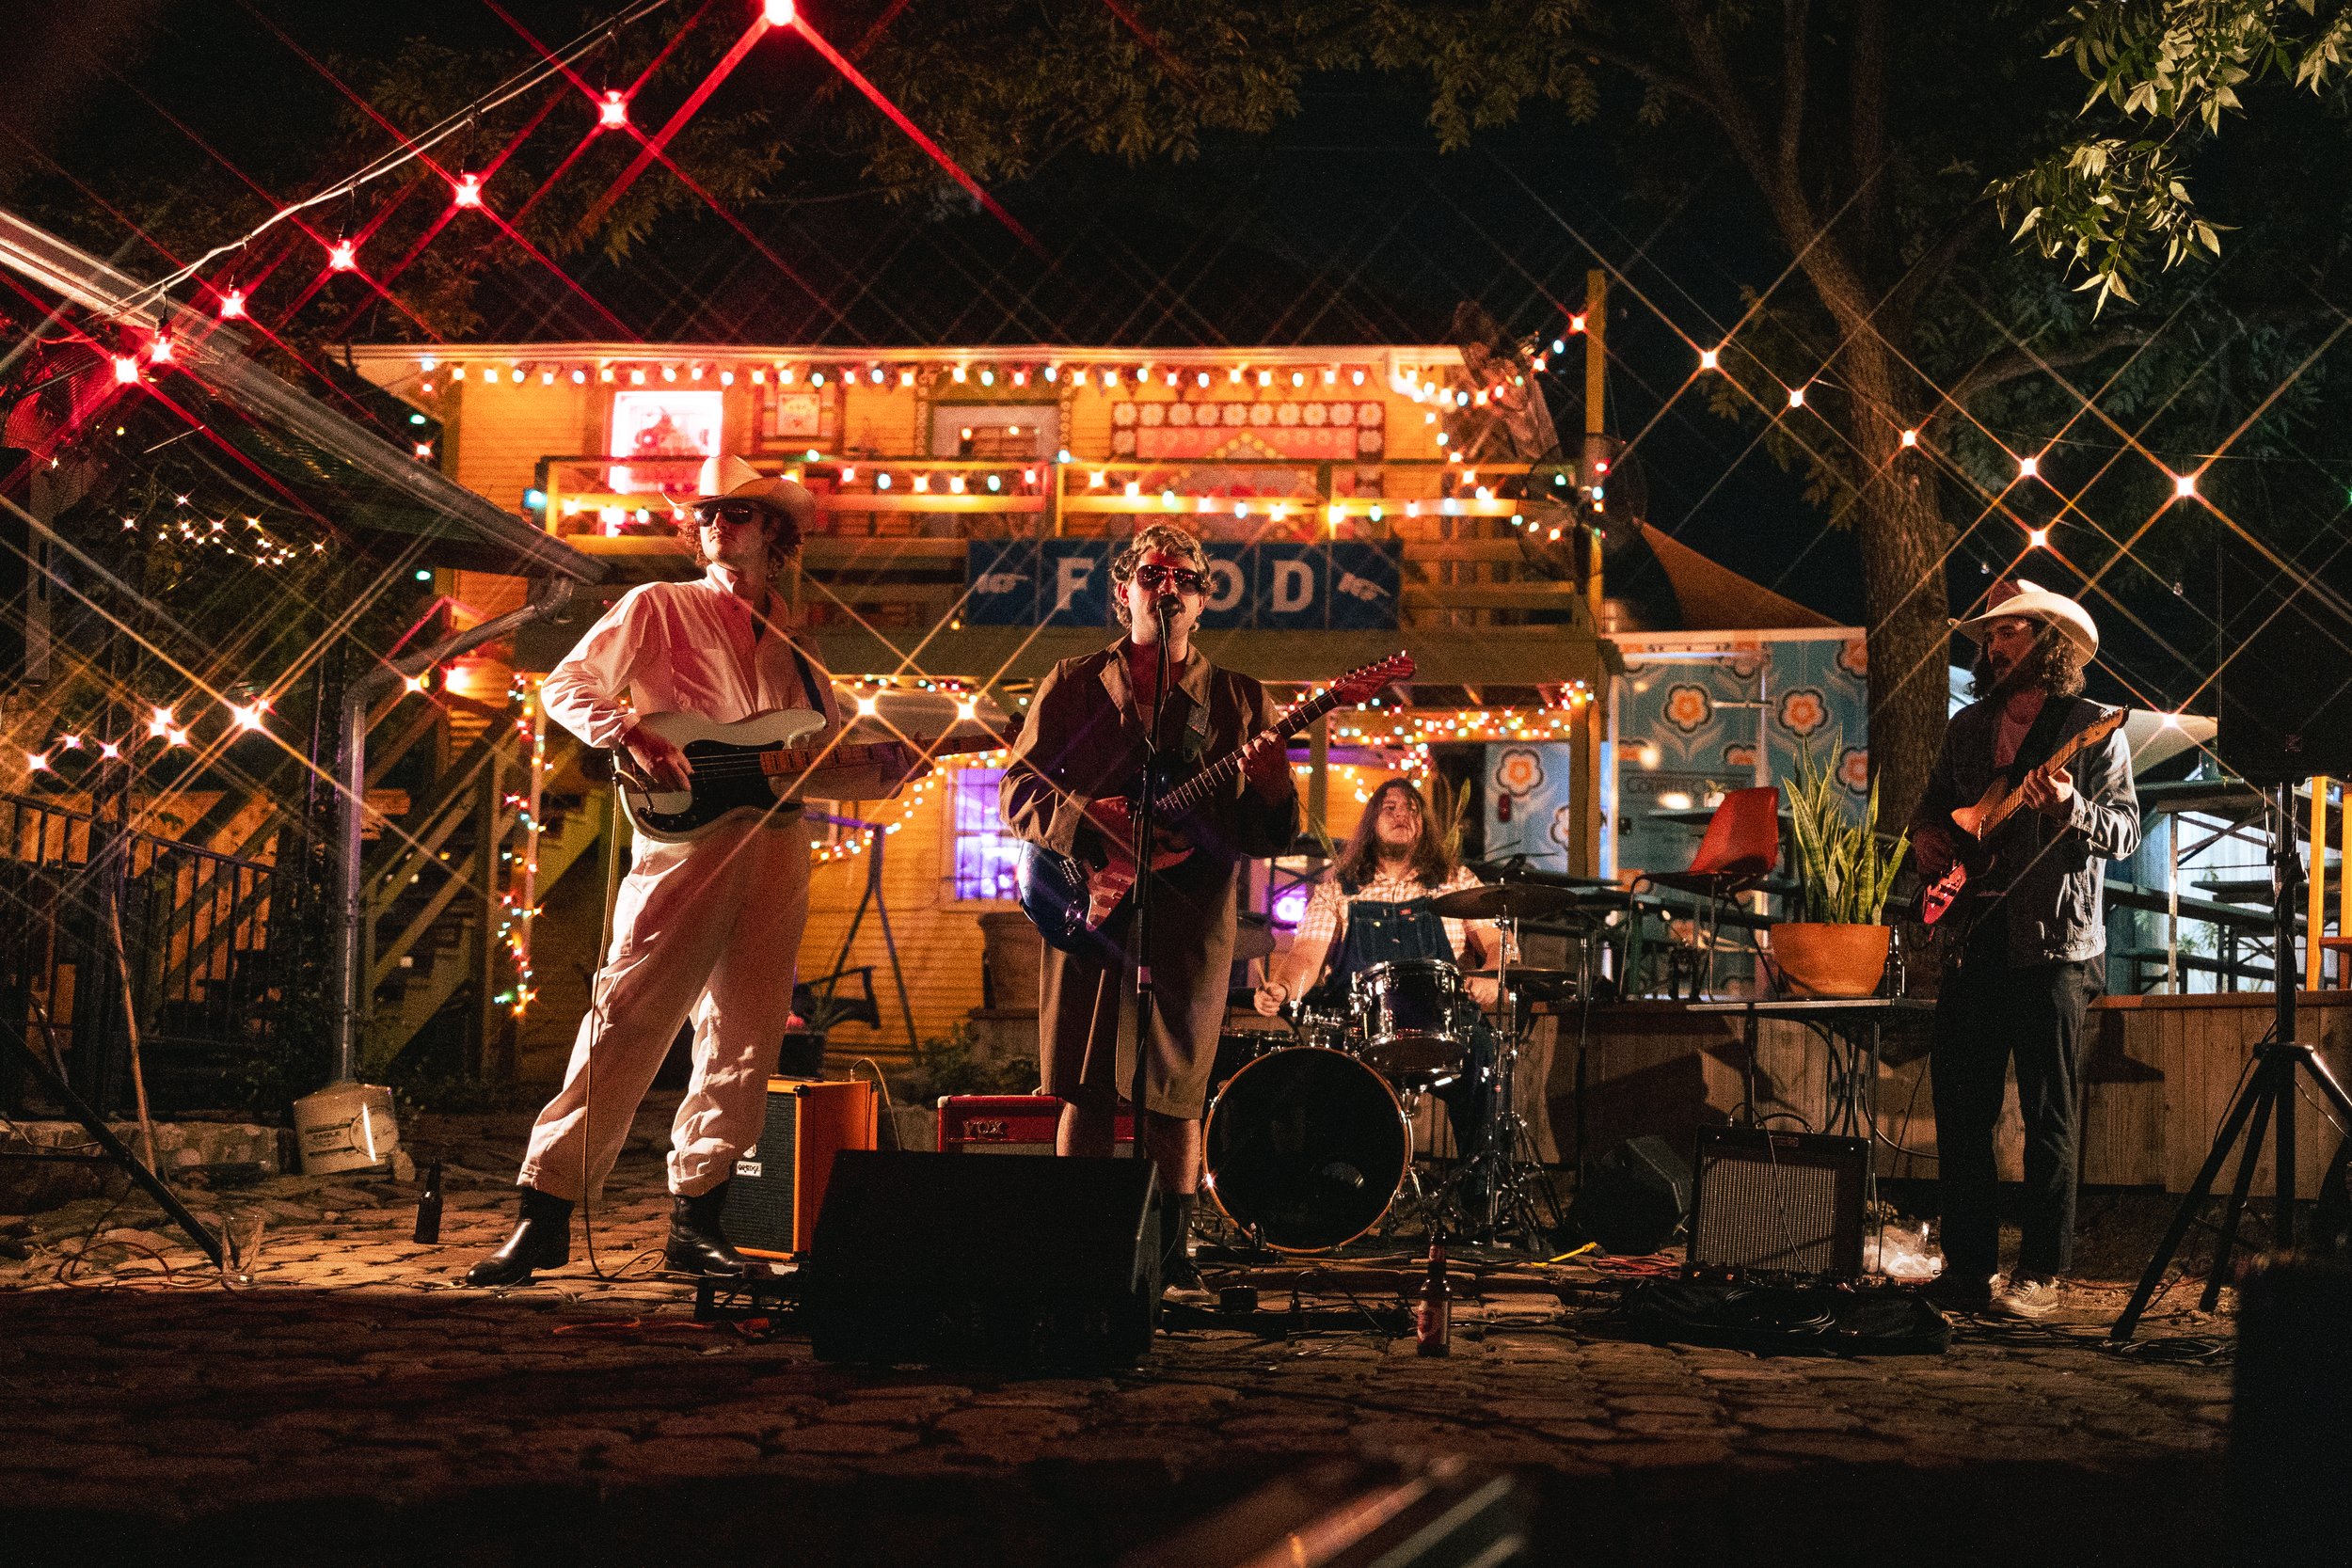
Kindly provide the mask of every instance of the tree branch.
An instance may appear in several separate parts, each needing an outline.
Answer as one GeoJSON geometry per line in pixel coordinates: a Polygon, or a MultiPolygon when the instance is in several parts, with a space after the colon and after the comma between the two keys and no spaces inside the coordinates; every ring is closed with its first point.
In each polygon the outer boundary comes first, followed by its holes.
{"type": "Polygon", "coordinates": [[[2042,353],[2022,345],[1987,357],[1959,380],[1946,397],[1947,406],[1964,407],[1971,399],[2028,375],[2071,368],[2120,348],[2139,346],[2151,337],[2145,328],[2120,326],[2089,335],[2074,341],[2042,353]]]}
{"type": "Polygon", "coordinates": [[[1892,334],[1905,327],[1920,298],[1947,273],[1970,244],[1992,228],[1994,214],[1990,201],[1979,201],[1966,215],[1915,261],[1889,291],[1879,313],[1892,334]]]}
{"type": "Polygon", "coordinates": [[[1610,44],[1582,35],[1574,35],[1565,40],[1564,47],[1622,70],[1641,81],[1653,85],[1712,113],[1712,101],[1699,84],[1610,44]]]}
{"type": "MultiPolygon", "coordinates": [[[[1874,184],[1887,153],[1885,130],[1886,26],[1883,0],[1856,0],[1850,94],[1850,151],[1854,180],[1874,184]]],[[[1867,261],[1879,253],[1883,216],[1888,205],[1883,186],[1866,191],[1853,216],[1858,251],[1867,261]]]]}
{"type": "Polygon", "coordinates": [[[1799,172],[1800,145],[1809,76],[1805,44],[1805,31],[1808,9],[1807,0],[1783,0],[1783,100],[1778,151],[1781,179],[1793,187],[1802,187],[1799,172]]]}

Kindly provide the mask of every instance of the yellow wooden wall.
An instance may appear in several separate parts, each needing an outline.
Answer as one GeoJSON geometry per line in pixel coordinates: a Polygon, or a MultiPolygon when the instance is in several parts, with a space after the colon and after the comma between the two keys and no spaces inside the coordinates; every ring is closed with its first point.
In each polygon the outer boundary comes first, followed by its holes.
{"type": "MultiPolygon", "coordinates": [[[[934,785],[912,800],[845,803],[838,815],[904,822],[901,830],[887,836],[882,886],[920,1038],[946,1038],[981,1002],[982,941],[977,914],[1014,907],[1006,902],[952,900],[952,863],[947,841],[951,770],[941,771],[934,785]]],[[[831,970],[866,882],[868,863],[863,854],[814,867],[809,921],[800,953],[800,974],[808,980],[831,970]]],[[[843,1024],[830,1037],[835,1055],[869,1052],[887,1059],[905,1049],[905,1037],[878,914],[869,906],[846,965],[872,964],[882,1020],[881,1029],[843,1024]]]]}

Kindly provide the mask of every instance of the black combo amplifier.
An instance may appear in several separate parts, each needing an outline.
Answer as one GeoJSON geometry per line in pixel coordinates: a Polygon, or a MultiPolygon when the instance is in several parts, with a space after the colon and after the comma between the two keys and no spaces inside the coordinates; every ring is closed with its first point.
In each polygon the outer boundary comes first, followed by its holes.
{"type": "Polygon", "coordinates": [[[1860,1278],[1863,1264],[1864,1191],[1869,1145],[1859,1138],[1743,1128],[1705,1128],[1697,1135],[1687,1264],[1693,1276],[1803,1283],[1850,1282],[1860,1278]]]}

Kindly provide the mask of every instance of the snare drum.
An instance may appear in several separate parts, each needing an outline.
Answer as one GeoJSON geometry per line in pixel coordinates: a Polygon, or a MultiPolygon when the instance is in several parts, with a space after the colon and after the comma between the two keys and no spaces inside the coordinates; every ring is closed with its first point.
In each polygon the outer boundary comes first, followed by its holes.
{"type": "Polygon", "coordinates": [[[1204,1134],[1207,1193],[1227,1216],[1275,1251],[1315,1252],[1343,1245],[1378,1225],[1404,1181],[1411,1161],[1411,1129],[1395,1092],[1380,1076],[1350,1054],[1324,1048],[1299,1046],[1272,1051],[1248,1063],[1227,1081],[1208,1112],[1204,1134]]]}
{"type": "Polygon", "coordinates": [[[1415,1085],[1431,1086],[1452,1082],[1467,1069],[1477,1010],[1468,998],[1457,966],[1438,958],[1387,961],[1359,974],[1353,990],[1357,1017],[1364,1038],[1363,1058],[1382,1073],[1415,1085]]]}

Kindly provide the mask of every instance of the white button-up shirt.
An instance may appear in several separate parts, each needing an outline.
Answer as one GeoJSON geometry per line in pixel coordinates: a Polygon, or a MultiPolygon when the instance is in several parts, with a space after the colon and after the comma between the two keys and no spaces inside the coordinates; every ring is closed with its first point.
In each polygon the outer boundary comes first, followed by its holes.
{"type": "Polygon", "coordinates": [[[840,725],[838,705],[826,673],[811,659],[820,690],[806,690],[790,639],[755,620],[749,606],[731,590],[731,569],[714,562],[698,581],[646,583],[627,592],[545,678],[540,698],[548,716],[592,747],[613,749],[639,714],[686,711],[725,724],[780,708],[808,708],[825,716],[828,732],[798,744],[821,746],[840,725]]]}

